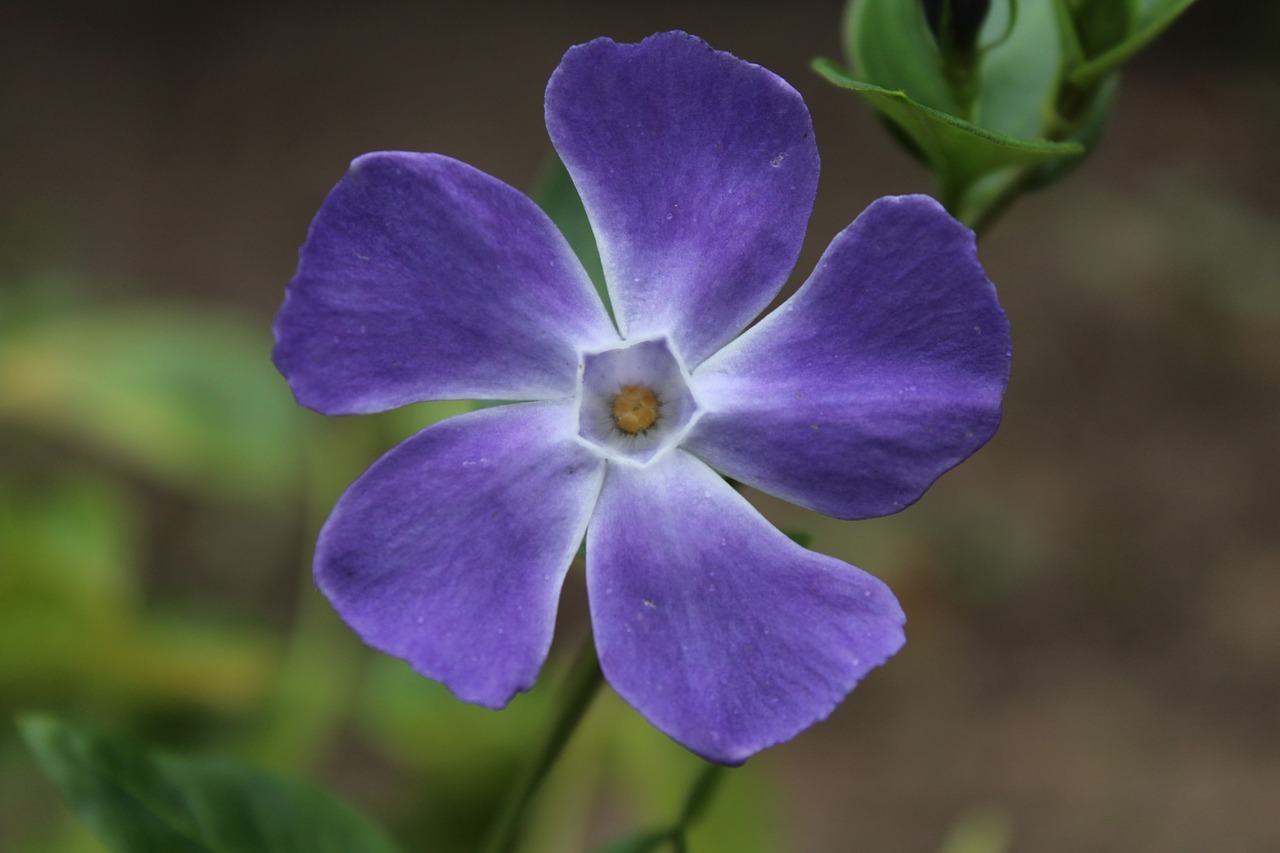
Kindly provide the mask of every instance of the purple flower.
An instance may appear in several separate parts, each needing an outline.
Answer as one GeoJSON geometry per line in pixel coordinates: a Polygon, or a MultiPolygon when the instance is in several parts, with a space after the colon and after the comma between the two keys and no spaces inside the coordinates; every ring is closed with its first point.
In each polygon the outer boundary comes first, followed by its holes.
{"type": "Polygon", "coordinates": [[[778,292],[798,257],[820,169],[810,119],[800,95],[777,76],[682,33],[664,33],[633,45],[599,39],[569,50],[546,88],[546,124],[591,217],[618,323],[616,330],[578,260],[550,220],[524,194],[462,163],[437,154],[375,153],[358,158],[316,215],[276,324],[275,361],[301,403],[325,414],[373,413],[417,401],[459,398],[526,401],[484,409],[436,423],[389,452],[346,491],[319,536],[315,566],[318,585],[364,642],[405,660],[464,700],[496,708],[532,686],[548,652],[562,580],[585,534],[593,636],[608,683],[660,730],[706,759],[733,765],[825,718],[862,677],[902,647],[904,615],[886,584],[854,567],[799,547],[769,523],[715,471],[806,507],[847,519],[894,513],[916,500],[939,475],[978,449],[996,430],[1010,361],[1007,321],[976,258],[973,235],[924,195],[880,199],[834,239],[808,281],[782,306],[740,335],[778,292]]]}

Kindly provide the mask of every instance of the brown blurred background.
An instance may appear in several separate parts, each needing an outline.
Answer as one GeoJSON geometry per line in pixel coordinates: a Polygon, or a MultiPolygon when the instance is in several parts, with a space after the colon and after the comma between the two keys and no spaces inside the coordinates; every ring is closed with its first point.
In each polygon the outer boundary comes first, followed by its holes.
{"type": "MultiPolygon", "coordinates": [[[[1099,152],[1070,180],[1023,201],[984,238],[979,252],[1011,318],[1016,352],[1004,423],[991,445],[940,482],[918,505],[891,519],[850,524],[799,514],[764,498],[760,505],[783,525],[812,530],[815,546],[887,578],[909,613],[908,648],[849,698],[830,721],[753,761],[775,780],[789,850],[935,851],[958,825],[1009,835],[1014,850],[1280,851],[1280,150],[1280,15],[1271,4],[1204,0],[1127,71],[1114,118],[1099,152]]],[[[839,56],[840,2],[541,3],[383,2],[356,3],[4,3],[0,20],[0,239],[21,245],[24,263],[77,270],[94,280],[104,303],[159,296],[234,307],[261,327],[265,359],[270,325],[314,209],[354,156],[378,148],[437,151],[465,160],[518,187],[531,187],[549,149],[542,125],[542,87],[567,46],[601,34],[632,41],[659,29],[683,28],[786,77],[809,101],[825,169],[797,284],[833,235],[877,195],[931,190],[929,176],[894,147],[865,106],[807,70],[812,56],[839,56]]],[[[297,579],[243,514],[219,516],[221,552],[189,552],[191,515],[178,502],[152,527],[154,565],[185,567],[152,578],[156,593],[214,598],[223,608],[269,619],[271,595],[288,595],[297,579]]]]}

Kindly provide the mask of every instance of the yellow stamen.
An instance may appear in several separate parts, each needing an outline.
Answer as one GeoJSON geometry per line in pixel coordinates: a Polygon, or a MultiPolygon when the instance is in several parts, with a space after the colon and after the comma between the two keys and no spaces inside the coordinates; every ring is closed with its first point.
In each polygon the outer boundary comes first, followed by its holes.
{"type": "Polygon", "coordinates": [[[649,388],[638,386],[623,386],[620,391],[614,398],[612,406],[612,417],[616,426],[625,432],[633,434],[642,433],[649,429],[659,418],[659,403],[654,393],[649,388]]]}

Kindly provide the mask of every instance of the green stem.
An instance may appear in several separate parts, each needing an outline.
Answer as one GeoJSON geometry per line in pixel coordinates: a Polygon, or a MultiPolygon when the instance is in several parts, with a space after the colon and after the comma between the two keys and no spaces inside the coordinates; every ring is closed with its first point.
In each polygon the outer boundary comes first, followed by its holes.
{"type": "Polygon", "coordinates": [[[711,798],[724,776],[725,767],[714,764],[707,764],[696,779],[687,796],[678,822],[671,831],[670,839],[677,853],[684,853],[687,848],[686,832],[705,810],[711,798]]]}
{"type": "MultiPolygon", "coordinates": [[[[1055,142],[1073,139],[1084,143],[1088,150],[1097,140],[1096,135],[1090,142],[1080,137],[1088,133],[1091,112],[1097,100],[1103,96],[1101,82],[1090,86],[1079,85],[1071,75],[1064,75],[1055,97],[1053,110],[1042,130],[1042,139],[1055,142]]],[[[963,204],[967,197],[972,193],[973,185],[951,189],[951,197],[959,199],[955,207],[946,206],[959,220],[970,227],[979,237],[1023,194],[1032,186],[1040,168],[1036,166],[1024,166],[1013,171],[1002,180],[997,190],[984,194],[977,203],[963,204]]],[[[1012,11],[1016,16],[1016,2],[1012,11]]]]}
{"type": "Polygon", "coordinates": [[[1030,168],[1023,168],[1014,172],[1004,181],[999,189],[983,199],[981,204],[975,205],[966,210],[963,205],[958,205],[956,215],[959,220],[973,230],[978,238],[1010,207],[1012,203],[1024,193],[1034,174],[1034,170],[1030,168]]]}
{"type": "Polygon", "coordinates": [[[515,848],[520,828],[529,805],[546,776],[560,755],[603,680],[592,637],[587,637],[564,680],[560,707],[544,740],[531,763],[510,791],[482,849],[486,853],[511,853],[515,848]]]}
{"type": "MultiPolygon", "coordinates": [[[[960,201],[955,209],[957,217],[979,236],[1005,212],[1015,200],[1025,193],[1034,182],[1040,167],[1024,166],[1011,172],[1001,180],[997,188],[983,194],[978,203],[966,205],[964,201],[973,193],[973,185],[963,188],[959,194],[960,201]]],[[[1082,90],[1067,82],[1059,93],[1055,113],[1044,131],[1044,139],[1056,142],[1079,137],[1089,120],[1089,114],[1095,99],[1100,97],[1100,93],[1082,90]]]]}

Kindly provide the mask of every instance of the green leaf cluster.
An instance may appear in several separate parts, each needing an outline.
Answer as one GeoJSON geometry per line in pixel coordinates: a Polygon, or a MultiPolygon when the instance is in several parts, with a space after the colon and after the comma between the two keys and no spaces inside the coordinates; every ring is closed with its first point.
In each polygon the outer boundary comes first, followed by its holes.
{"type": "Polygon", "coordinates": [[[114,850],[126,853],[141,851],[171,851],[175,853],[391,853],[397,849],[381,831],[339,801],[311,785],[225,761],[197,760],[161,753],[47,716],[29,716],[20,721],[21,734],[78,817],[114,850]]]}
{"type": "Polygon", "coordinates": [[[877,110],[903,145],[935,173],[940,201],[960,220],[979,230],[1021,192],[1051,183],[1067,175],[1099,141],[1116,91],[1120,65],[1167,28],[1195,0],[994,0],[975,45],[959,50],[950,39],[935,37],[917,0],[850,0],[842,33],[848,67],[820,57],[813,68],[831,82],[858,93],[877,110]]]}

